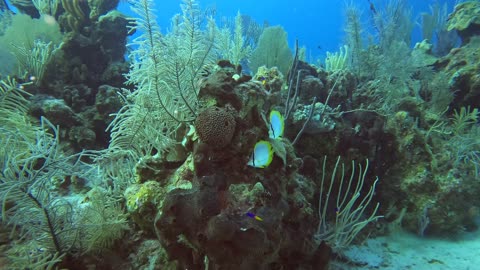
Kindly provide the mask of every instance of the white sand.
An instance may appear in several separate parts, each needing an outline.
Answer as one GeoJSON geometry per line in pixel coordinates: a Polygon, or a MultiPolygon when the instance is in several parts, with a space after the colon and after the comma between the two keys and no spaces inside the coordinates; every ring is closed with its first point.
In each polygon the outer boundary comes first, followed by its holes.
{"type": "Polygon", "coordinates": [[[446,270],[475,270],[480,269],[480,232],[468,233],[454,239],[421,238],[416,235],[402,232],[390,236],[377,238],[369,240],[363,246],[354,248],[347,253],[351,258],[356,259],[357,262],[361,262],[362,266],[345,265],[344,263],[332,263],[332,269],[369,269],[402,270],[406,269],[419,270],[429,270],[433,269],[446,270]]]}

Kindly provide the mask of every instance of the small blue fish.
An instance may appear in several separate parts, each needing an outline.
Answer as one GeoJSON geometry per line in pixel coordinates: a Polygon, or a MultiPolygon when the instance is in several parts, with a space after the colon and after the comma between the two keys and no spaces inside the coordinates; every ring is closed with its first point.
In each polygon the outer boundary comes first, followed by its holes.
{"type": "Polygon", "coordinates": [[[249,212],[247,212],[246,215],[247,216],[251,218],[259,221],[263,221],[263,220],[262,218],[258,216],[253,213],[249,212]]]}

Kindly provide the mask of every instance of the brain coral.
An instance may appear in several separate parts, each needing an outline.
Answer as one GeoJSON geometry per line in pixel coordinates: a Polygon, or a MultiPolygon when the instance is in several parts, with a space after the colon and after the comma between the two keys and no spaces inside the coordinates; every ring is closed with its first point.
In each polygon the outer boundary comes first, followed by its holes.
{"type": "Polygon", "coordinates": [[[236,124],[235,119],[232,113],[223,108],[215,107],[210,107],[205,110],[199,114],[196,120],[195,124],[195,128],[201,141],[215,148],[220,148],[224,147],[229,144],[232,139],[235,129],[236,124]]]}

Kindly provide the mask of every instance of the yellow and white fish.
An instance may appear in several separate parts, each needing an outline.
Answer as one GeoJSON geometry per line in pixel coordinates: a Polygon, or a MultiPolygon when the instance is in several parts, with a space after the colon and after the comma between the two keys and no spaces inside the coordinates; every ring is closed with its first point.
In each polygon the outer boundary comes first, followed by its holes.
{"type": "Polygon", "coordinates": [[[269,117],[269,137],[272,139],[277,139],[282,137],[284,133],[285,126],[284,119],[280,112],[275,110],[271,110],[269,117]]]}
{"type": "Polygon", "coordinates": [[[255,146],[252,154],[249,161],[248,161],[247,165],[257,168],[264,168],[268,166],[272,162],[273,158],[273,150],[272,146],[270,142],[261,140],[261,141],[257,142],[255,146]]]}

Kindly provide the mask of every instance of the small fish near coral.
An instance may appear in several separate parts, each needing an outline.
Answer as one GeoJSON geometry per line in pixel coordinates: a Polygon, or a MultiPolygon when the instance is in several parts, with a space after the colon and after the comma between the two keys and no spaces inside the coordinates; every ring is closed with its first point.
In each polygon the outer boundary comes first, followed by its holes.
{"type": "Polygon", "coordinates": [[[284,119],[282,115],[279,111],[273,110],[270,112],[269,119],[269,137],[272,139],[277,139],[282,137],[284,133],[285,124],[284,123],[284,119]]]}
{"type": "Polygon", "coordinates": [[[267,82],[266,78],[263,76],[262,75],[259,79],[263,86],[265,86],[267,82]]]}
{"type": "Polygon", "coordinates": [[[261,140],[262,141],[257,142],[254,148],[254,150],[247,164],[248,165],[257,168],[264,168],[268,166],[269,166],[273,159],[273,150],[272,146],[270,142],[261,140]]]}
{"type": "Polygon", "coordinates": [[[251,212],[247,212],[246,215],[247,216],[258,221],[263,221],[263,219],[257,215],[251,212]]]}
{"type": "MultiPolygon", "coordinates": [[[[254,150],[247,165],[257,168],[264,168],[270,165],[273,159],[273,155],[274,153],[272,144],[268,141],[262,141],[257,142],[254,148],[254,150]]],[[[280,112],[275,110],[270,111],[268,127],[269,131],[269,138],[275,140],[280,138],[283,136],[285,127],[284,123],[284,119],[280,112]]]]}

